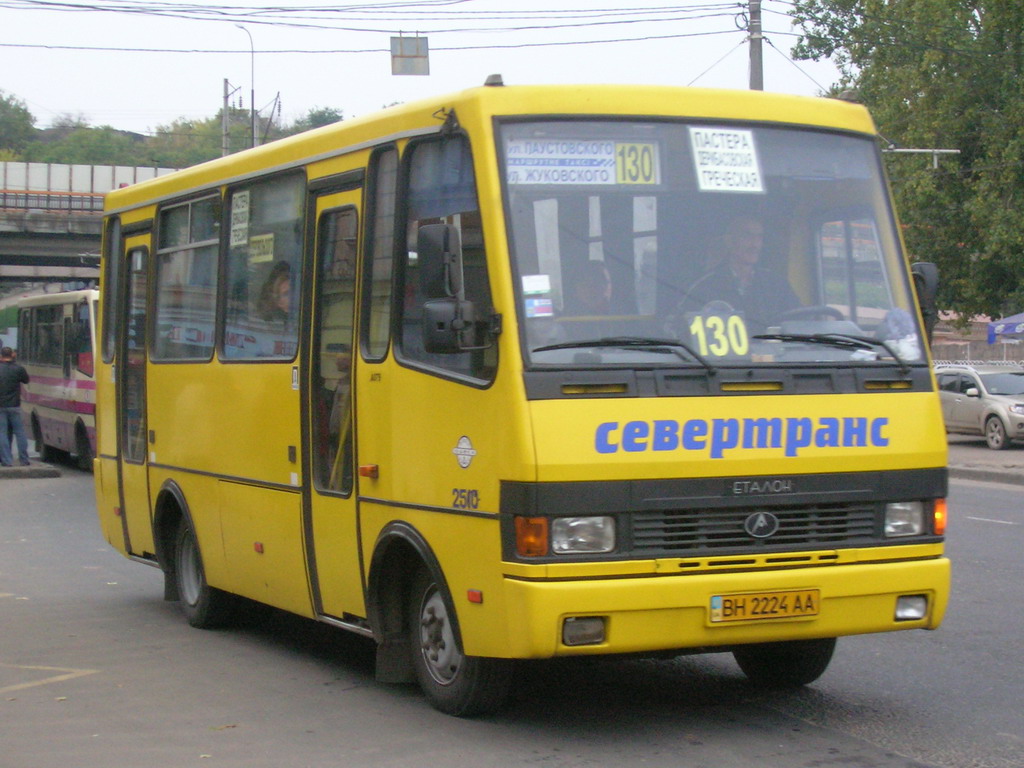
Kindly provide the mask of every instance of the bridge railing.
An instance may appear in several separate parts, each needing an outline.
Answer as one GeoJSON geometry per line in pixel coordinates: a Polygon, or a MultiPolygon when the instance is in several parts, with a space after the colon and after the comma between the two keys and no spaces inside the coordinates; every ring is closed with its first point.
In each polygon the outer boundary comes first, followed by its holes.
{"type": "Polygon", "coordinates": [[[101,212],[103,204],[103,195],[112,190],[172,172],[170,168],[104,165],[79,165],[1,161],[0,166],[0,209],[40,210],[76,212],[101,212]]]}

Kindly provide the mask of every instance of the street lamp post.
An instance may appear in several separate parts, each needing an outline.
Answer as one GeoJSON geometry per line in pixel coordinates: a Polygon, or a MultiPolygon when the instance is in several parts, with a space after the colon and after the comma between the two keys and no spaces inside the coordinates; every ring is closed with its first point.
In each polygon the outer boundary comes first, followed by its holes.
{"type": "Polygon", "coordinates": [[[255,55],[253,39],[251,33],[243,25],[237,24],[235,26],[245,32],[249,36],[251,56],[250,55],[251,66],[250,112],[251,147],[255,147],[257,143],[256,120],[254,88],[254,69],[255,55]]]}

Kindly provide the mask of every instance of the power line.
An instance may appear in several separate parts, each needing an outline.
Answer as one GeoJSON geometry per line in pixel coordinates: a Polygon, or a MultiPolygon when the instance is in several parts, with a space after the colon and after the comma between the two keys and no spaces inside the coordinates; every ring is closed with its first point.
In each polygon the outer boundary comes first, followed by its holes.
{"type": "MultiPolygon", "coordinates": [[[[61,12],[77,12],[90,11],[142,15],[200,21],[239,22],[284,28],[315,29],[362,33],[392,34],[396,28],[353,27],[340,25],[341,20],[352,20],[333,12],[328,19],[319,15],[340,9],[279,8],[251,8],[138,3],[134,4],[121,3],[114,5],[56,3],[45,0],[6,0],[0,7],[61,12]]],[[[662,6],[637,9],[610,9],[604,12],[586,11],[547,11],[534,13],[519,11],[510,13],[478,12],[474,17],[458,16],[460,20],[504,22],[504,26],[444,27],[420,28],[424,32],[435,34],[534,31],[630,24],[692,21],[733,15],[736,6],[734,2],[684,6],[662,6]],[[566,23],[523,24],[509,27],[508,22],[522,20],[538,21],[553,20],[566,23]]],[[[429,21],[451,21],[448,17],[414,18],[417,24],[429,21]]],[[[407,14],[382,19],[408,23],[411,19],[407,14]]]]}
{"type": "MultiPolygon", "coordinates": [[[[601,39],[593,40],[471,45],[457,46],[431,46],[432,51],[459,51],[542,47],[622,43],[700,37],[736,33],[733,29],[714,31],[601,39]]],[[[10,48],[128,53],[180,53],[203,54],[224,54],[239,55],[240,49],[182,49],[168,48],[61,45],[18,43],[0,43],[0,48],[10,48]]],[[[258,55],[296,54],[309,54],[313,55],[330,54],[390,53],[390,48],[353,48],[349,49],[255,49],[258,55]]]]}

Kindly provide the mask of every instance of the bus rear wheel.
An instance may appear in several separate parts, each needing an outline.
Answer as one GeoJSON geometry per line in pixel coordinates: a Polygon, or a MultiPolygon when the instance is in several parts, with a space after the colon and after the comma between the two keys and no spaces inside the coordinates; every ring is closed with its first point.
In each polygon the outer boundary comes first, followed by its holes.
{"type": "Polygon", "coordinates": [[[32,420],[32,430],[35,447],[41,461],[50,463],[58,459],[57,449],[44,443],[42,432],[41,425],[37,416],[33,415],[32,420]]]}
{"type": "Polygon", "coordinates": [[[408,621],[415,673],[420,686],[430,703],[439,711],[459,717],[471,717],[495,712],[508,700],[512,681],[512,661],[501,659],[467,656],[462,651],[446,591],[425,569],[421,569],[413,580],[410,596],[408,621]]]}
{"type": "Polygon", "coordinates": [[[831,660],[836,644],[836,638],[758,644],[738,647],[733,650],[735,660],[749,680],[758,687],[774,689],[798,688],[817,680],[826,670],[831,660]]]}
{"type": "Polygon", "coordinates": [[[93,452],[89,438],[84,425],[79,422],[76,427],[75,434],[77,465],[80,470],[88,472],[92,471],[93,452]]]}
{"type": "Polygon", "coordinates": [[[231,596],[209,585],[206,580],[201,556],[195,535],[190,523],[183,519],[179,527],[175,541],[174,556],[174,572],[181,607],[188,622],[191,626],[199,628],[212,628],[225,625],[231,617],[231,596]]]}

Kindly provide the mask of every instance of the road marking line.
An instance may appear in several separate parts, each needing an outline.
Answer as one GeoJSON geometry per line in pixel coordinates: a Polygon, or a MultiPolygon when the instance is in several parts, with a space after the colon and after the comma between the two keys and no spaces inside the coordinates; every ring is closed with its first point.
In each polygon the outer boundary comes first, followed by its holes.
{"type": "Polygon", "coordinates": [[[8,693],[29,688],[50,684],[98,673],[101,670],[64,668],[57,667],[17,665],[0,663],[0,667],[24,670],[61,672],[65,674],[56,675],[36,681],[0,687],[0,694],[8,693]]]}
{"type": "Polygon", "coordinates": [[[994,523],[1008,525],[1018,525],[1019,523],[1012,521],[985,518],[969,516],[966,516],[966,519],[971,520],[977,521],[994,523]]]}

